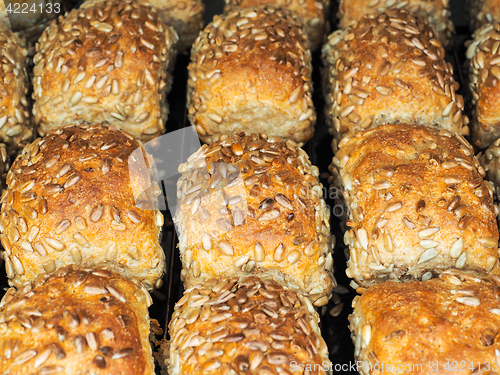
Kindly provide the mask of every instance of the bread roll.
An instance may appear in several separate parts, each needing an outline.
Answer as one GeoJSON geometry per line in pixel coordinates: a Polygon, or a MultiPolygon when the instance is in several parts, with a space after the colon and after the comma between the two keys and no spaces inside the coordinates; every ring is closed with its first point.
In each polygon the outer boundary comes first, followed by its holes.
{"type": "MultiPolygon", "coordinates": [[[[38,139],[26,147],[13,164],[7,177],[8,188],[2,197],[2,205],[0,219],[1,241],[5,251],[4,256],[10,285],[17,286],[43,272],[52,272],[60,266],[71,264],[90,267],[104,263],[115,272],[140,279],[148,288],[152,288],[164,274],[164,254],[158,240],[164,217],[159,211],[144,209],[141,201],[135,201],[132,189],[136,186],[149,186],[149,171],[146,165],[128,163],[132,152],[142,147],[130,134],[100,125],[88,126],[70,126],[52,132],[42,139],[38,139]]],[[[147,190],[141,199],[153,207],[151,193],[147,190]]]]}
{"type": "Polygon", "coordinates": [[[468,11],[470,26],[471,31],[475,31],[483,26],[488,23],[500,21],[500,3],[496,0],[466,0],[466,8],[468,11]]]}
{"type": "Polygon", "coordinates": [[[312,138],[316,116],[311,97],[312,90],[311,77],[311,57],[308,40],[303,30],[302,22],[289,11],[267,5],[254,8],[249,8],[223,17],[215,16],[213,21],[204,29],[194,44],[189,66],[188,93],[188,117],[197,130],[203,142],[212,143],[225,133],[232,134],[242,131],[257,132],[266,132],[270,135],[290,138],[299,143],[303,143],[312,138]]]}
{"type": "Polygon", "coordinates": [[[446,46],[450,43],[455,32],[454,26],[451,18],[451,13],[449,9],[449,0],[411,0],[404,2],[400,2],[392,0],[340,0],[337,14],[341,30],[351,26],[368,14],[376,14],[391,9],[404,9],[425,19],[432,26],[439,41],[446,46]]]}
{"type": "Polygon", "coordinates": [[[349,215],[347,225],[351,228],[343,237],[350,250],[347,273],[359,285],[365,287],[388,280],[401,281],[430,278],[450,268],[469,269],[498,274],[498,229],[495,218],[499,210],[493,204],[491,185],[483,180],[484,172],[467,141],[460,135],[452,136],[448,131],[408,125],[387,125],[346,138],[339,144],[340,148],[333,161],[331,169],[343,186],[343,192],[349,215]]]}
{"type": "Polygon", "coordinates": [[[332,242],[334,238],[330,233],[329,219],[330,215],[323,198],[322,186],[318,181],[318,168],[311,165],[307,154],[292,141],[264,135],[226,135],[210,146],[205,145],[190,158],[188,163],[181,165],[179,169],[182,175],[178,182],[177,196],[180,202],[174,221],[179,235],[179,247],[184,269],[182,276],[187,287],[215,277],[242,276],[252,274],[271,277],[284,285],[288,290],[307,293],[315,305],[325,305],[336,283],[332,273],[332,242]]]}
{"type": "Polygon", "coordinates": [[[209,373],[216,375],[235,373],[256,374],[277,374],[308,373],[323,374],[332,372],[322,370],[318,366],[331,368],[327,347],[321,336],[318,325],[319,317],[309,300],[301,294],[286,290],[281,285],[270,279],[263,280],[253,276],[239,279],[237,277],[211,280],[188,289],[176,305],[169,327],[171,340],[169,358],[171,375],[189,374],[198,375],[209,373]],[[303,372],[307,365],[317,371],[303,372]],[[299,366],[303,366],[301,372],[299,366]]]}
{"type": "MultiPolygon", "coordinates": [[[[164,23],[173,27],[179,36],[179,40],[175,48],[180,52],[188,52],[194,41],[198,36],[203,27],[204,21],[203,22],[204,5],[202,0],[136,0],[137,3],[144,5],[150,5],[156,8],[158,16],[164,23]]],[[[108,0],[86,0],[86,3],[90,2],[105,1],[108,0]]]]}
{"type": "Polygon", "coordinates": [[[445,52],[428,23],[424,20],[403,10],[389,10],[378,15],[369,15],[361,19],[358,23],[344,31],[340,30],[330,35],[328,43],[323,47],[326,119],[337,139],[354,132],[371,128],[388,123],[408,123],[447,129],[453,133],[466,134],[469,130],[464,126],[469,121],[462,114],[463,98],[455,92],[460,85],[453,79],[453,67],[444,60],[445,52]]]}
{"type": "Polygon", "coordinates": [[[0,351],[0,372],[14,375],[37,374],[104,374],[154,375],[154,364],[149,341],[149,324],[148,307],[151,303],[149,293],[137,282],[133,282],[103,269],[78,269],[71,266],[58,269],[53,275],[40,274],[35,281],[23,284],[19,290],[10,289],[0,304],[0,351]]]}
{"type": "Polygon", "coordinates": [[[360,296],[355,297],[353,302],[354,312],[349,318],[353,341],[355,345],[355,359],[360,362],[358,370],[361,375],[376,374],[457,374],[491,374],[500,367],[500,345],[497,335],[500,322],[500,303],[498,299],[500,280],[497,276],[485,276],[453,270],[442,273],[441,277],[424,282],[418,281],[406,283],[387,282],[371,287],[360,296]]]}
{"type": "Polygon", "coordinates": [[[492,144],[496,139],[500,137],[500,118],[497,108],[500,103],[499,95],[500,91],[500,86],[498,83],[500,76],[500,56],[498,53],[498,44],[497,40],[500,36],[500,23],[486,25],[475,32],[473,36],[474,40],[467,50],[467,57],[469,60],[469,85],[472,95],[473,111],[472,140],[475,145],[482,148],[486,148],[492,144]]]}
{"type": "Polygon", "coordinates": [[[140,5],[130,0],[123,1],[113,0],[105,2],[84,4],[53,23],[45,30],[37,46],[37,53],[34,59],[34,114],[39,133],[44,136],[50,130],[66,124],[108,122],[117,128],[126,130],[139,139],[147,141],[161,135],[165,129],[165,123],[168,113],[167,94],[170,88],[171,79],[168,67],[174,56],[173,45],[177,39],[175,32],[169,27],[164,26],[153,8],[140,5]]]}
{"type": "Polygon", "coordinates": [[[284,0],[275,1],[267,0],[225,0],[224,14],[229,14],[234,11],[238,11],[245,8],[268,4],[272,4],[290,10],[302,18],[311,46],[312,51],[321,47],[330,28],[328,17],[330,5],[330,0],[284,0]]]}
{"type": "Polygon", "coordinates": [[[26,70],[27,62],[27,51],[25,47],[25,43],[15,34],[8,30],[4,30],[0,32],[0,57],[1,61],[0,74],[0,141],[6,144],[9,155],[14,157],[21,151],[23,147],[33,140],[34,133],[27,95],[29,87],[28,80],[28,75],[26,70]]]}

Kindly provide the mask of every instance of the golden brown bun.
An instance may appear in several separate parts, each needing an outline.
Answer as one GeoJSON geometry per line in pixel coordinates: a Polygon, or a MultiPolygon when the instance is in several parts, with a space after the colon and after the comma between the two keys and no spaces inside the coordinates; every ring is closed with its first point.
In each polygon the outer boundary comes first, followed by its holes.
{"type": "MultiPolygon", "coordinates": [[[[251,375],[300,373],[293,367],[300,365],[311,367],[315,364],[329,368],[328,349],[321,335],[318,325],[319,317],[309,300],[301,294],[289,291],[271,279],[264,280],[253,276],[241,279],[235,278],[213,279],[189,288],[176,306],[169,327],[171,340],[170,349],[170,375],[188,374],[197,375],[209,373],[215,375],[222,375],[234,373],[251,375]]],[[[315,374],[325,374],[327,371],[319,371],[315,374]]]]}
{"type": "Polygon", "coordinates": [[[350,248],[347,275],[364,287],[388,280],[401,281],[430,278],[450,268],[471,269],[496,274],[500,273],[497,254],[499,233],[495,217],[499,210],[493,204],[491,185],[483,180],[484,172],[467,141],[460,135],[452,136],[448,131],[408,125],[387,125],[361,133],[352,138],[345,138],[339,145],[340,149],[334,159],[330,170],[340,178],[343,186],[343,194],[349,213],[348,225],[351,229],[344,235],[344,241],[350,248]]]}
{"type": "Polygon", "coordinates": [[[498,82],[500,78],[500,58],[498,54],[498,46],[497,39],[500,38],[500,23],[486,25],[474,33],[472,42],[467,51],[467,58],[470,60],[469,65],[469,86],[472,95],[473,111],[472,140],[475,145],[482,148],[486,148],[491,145],[494,141],[500,137],[500,117],[497,109],[500,104],[500,86],[498,82]]]}
{"type": "Polygon", "coordinates": [[[172,81],[168,68],[175,55],[173,47],[177,39],[176,33],[159,20],[154,8],[140,5],[130,0],[123,1],[113,0],[104,2],[84,4],[51,24],[44,32],[37,45],[37,53],[34,58],[34,114],[39,133],[43,135],[52,129],[68,124],[108,122],[112,125],[125,130],[144,142],[163,134],[168,113],[167,95],[172,81]]]}
{"type": "Polygon", "coordinates": [[[311,50],[315,50],[321,47],[325,40],[326,35],[328,35],[330,27],[328,17],[330,5],[330,0],[277,0],[225,0],[225,4],[224,13],[229,15],[232,11],[238,11],[242,9],[266,4],[270,4],[284,8],[293,12],[297,15],[302,18],[311,47],[311,50]]]}
{"type": "MultiPolygon", "coordinates": [[[[129,157],[133,151],[142,147],[133,137],[114,128],[96,125],[92,126],[66,126],[27,146],[13,164],[7,177],[8,190],[3,194],[0,220],[1,240],[5,253],[6,271],[12,285],[17,286],[45,271],[50,273],[62,265],[73,264],[92,267],[101,263],[118,273],[138,278],[151,289],[164,273],[164,254],[159,242],[159,238],[163,217],[159,211],[145,209],[134,199],[133,190],[135,186],[149,186],[149,169],[144,165],[129,165],[129,157]]],[[[148,191],[145,199],[153,200],[148,191]]]]}
{"type": "Polygon", "coordinates": [[[362,366],[358,369],[361,375],[376,374],[396,374],[396,366],[401,365],[399,374],[494,374],[493,369],[498,371],[500,364],[500,342],[498,338],[500,319],[500,303],[498,298],[500,283],[499,277],[453,270],[444,272],[439,279],[406,283],[387,282],[372,287],[353,300],[354,313],[349,317],[353,341],[355,345],[355,361],[362,361],[362,366]],[[375,371],[381,368],[383,363],[384,371],[375,371]]]}
{"type": "MultiPolygon", "coordinates": [[[[135,0],[139,4],[152,6],[156,8],[158,16],[164,23],[173,27],[179,36],[179,40],[176,46],[176,50],[180,52],[188,53],[193,43],[198,36],[204,25],[203,14],[205,7],[202,0],[135,0]]],[[[103,1],[108,0],[86,0],[85,3],[103,1]]]]}
{"type": "Polygon", "coordinates": [[[188,107],[189,119],[196,128],[201,139],[208,144],[219,139],[222,134],[234,134],[240,131],[263,132],[273,135],[290,138],[299,143],[303,143],[312,138],[316,116],[311,97],[312,90],[311,77],[311,57],[308,40],[303,30],[302,22],[288,10],[283,10],[269,5],[237,11],[223,17],[215,16],[214,21],[205,28],[197,39],[193,47],[189,66],[188,93],[188,107]]]}
{"type": "Polygon", "coordinates": [[[114,274],[104,269],[79,269],[71,266],[58,269],[53,275],[42,274],[34,281],[23,284],[18,291],[10,288],[0,305],[0,346],[1,350],[0,363],[0,372],[12,375],[39,374],[93,374],[154,375],[154,366],[149,339],[149,324],[148,307],[151,301],[148,293],[138,281],[134,282],[114,274]]]}
{"type": "Polygon", "coordinates": [[[380,14],[363,17],[358,23],[344,31],[340,30],[330,35],[328,43],[323,47],[326,117],[337,139],[350,133],[371,128],[388,123],[405,123],[444,128],[454,133],[466,134],[468,130],[465,126],[469,119],[462,115],[463,97],[454,93],[460,85],[453,79],[453,67],[444,60],[445,52],[428,23],[424,20],[403,10],[391,10],[380,14]]]}
{"type": "Polygon", "coordinates": [[[446,46],[450,43],[455,32],[454,26],[451,18],[451,13],[449,9],[449,0],[410,0],[404,3],[392,0],[340,0],[337,16],[340,22],[340,28],[345,29],[354,24],[367,14],[376,14],[389,9],[404,9],[427,20],[434,30],[437,37],[442,44],[446,46]]]}
{"type": "Polygon", "coordinates": [[[284,285],[290,290],[306,293],[317,306],[326,304],[336,282],[332,274],[332,242],[334,238],[330,233],[329,219],[330,215],[323,198],[322,186],[318,181],[318,167],[312,166],[306,153],[290,140],[253,134],[249,135],[240,134],[225,137],[209,146],[205,145],[190,158],[189,162],[180,166],[179,171],[182,175],[177,184],[177,196],[180,201],[180,207],[174,219],[179,234],[180,250],[184,268],[182,276],[187,287],[211,278],[253,274],[271,277],[284,285]]]}
{"type": "Polygon", "coordinates": [[[500,21],[500,2],[497,0],[466,0],[466,8],[469,12],[468,14],[469,18],[470,26],[471,31],[475,31],[483,26],[488,23],[500,21]]]}
{"type": "Polygon", "coordinates": [[[31,115],[29,111],[27,96],[29,86],[28,79],[28,75],[26,70],[28,53],[25,47],[25,43],[15,34],[7,30],[2,30],[0,33],[0,104],[0,141],[7,145],[8,154],[13,157],[27,144],[33,140],[34,132],[31,115]]]}

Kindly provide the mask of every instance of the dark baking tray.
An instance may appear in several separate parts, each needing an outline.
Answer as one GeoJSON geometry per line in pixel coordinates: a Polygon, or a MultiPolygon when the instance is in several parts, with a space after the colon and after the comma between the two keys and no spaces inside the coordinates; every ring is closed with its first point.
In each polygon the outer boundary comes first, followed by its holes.
{"type": "MultiPolygon", "coordinates": [[[[348,316],[352,311],[351,302],[356,294],[348,285],[350,281],[345,275],[346,261],[344,254],[343,233],[340,232],[338,218],[332,213],[331,227],[338,240],[334,254],[335,276],[339,285],[345,286],[347,293],[338,295],[344,306],[340,315],[334,318],[328,313],[334,305],[333,301],[319,312],[322,316],[321,325],[322,332],[329,349],[334,373],[356,374],[356,371],[352,371],[354,362],[354,350],[348,327],[348,316]]],[[[163,211],[165,222],[162,233],[162,244],[166,257],[166,270],[163,286],[153,293],[154,304],[150,307],[150,316],[158,321],[164,332],[163,337],[168,339],[167,326],[175,304],[182,296],[183,290],[179,275],[182,267],[179,257],[176,234],[169,210],[163,211]]],[[[327,188],[328,168],[333,156],[330,144],[332,139],[325,124],[323,110],[324,104],[322,96],[320,74],[321,61],[319,50],[313,54],[313,73],[314,91],[313,100],[318,114],[314,137],[304,147],[314,165],[319,166],[321,183],[327,188]]],[[[170,111],[167,127],[168,132],[189,126],[186,116],[186,92],[188,55],[179,55],[175,64],[173,86],[168,98],[170,111]]],[[[451,0],[452,17],[457,31],[452,47],[447,50],[447,58],[454,66],[456,79],[461,85],[459,93],[464,95],[465,76],[464,71],[465,50],[464,42],[471,37],[466,25],[464,0],[451,0]]],[[[222,12],[223,0],[207,0],[205,19],[208,23],[214,15],[222,12]]],[[[0,293],[2,296],[8,286],[3,266],[0,275],[0,293]]],[[[335,20],[335,4],[333,4],[330,19],[335,20]]],[[[334,201],[326,196],[327,203],[333,209],[334,201]]],[[[332,31],[337,27],[332,22],[332,31]]],[[[159,365],[157,371],[159,375],[159,365]]]]}

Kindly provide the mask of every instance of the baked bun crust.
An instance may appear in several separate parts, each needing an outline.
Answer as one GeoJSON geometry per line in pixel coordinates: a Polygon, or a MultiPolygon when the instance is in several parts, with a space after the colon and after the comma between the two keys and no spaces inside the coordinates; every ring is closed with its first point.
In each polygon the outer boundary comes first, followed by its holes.
{"type": "MultiPolygon", "coordinates": [[[[164,273],[164,254],[159,242],[159,238],[163,217],[160,212],[150,209],[141,209],[141,202],[134,199],[135,186],[149,186],[149,170],[146,165],[129,164],[129,158],[132,152],[143,147],[132,136],[114,128],[99,125],[87,126],[65,126],[28,145],[14,162],[7,177],[8,188],[2,197],[2,204],[0,220],[1,241],[5,250],[4,257],[10,285],[18,286],[25,281],[34,279],[39,273],[50,272],[63,265],[74,264],[91,267],[100,264],[105,264],[115,272],[140,279],[148,288],[152,288],[164,273]]],[[[146,192],[144,200],[153,203],[150,193],[146,192]]]]}
{"type": "Polygon", "coordinates": [[[473,37],[474,39],[467,52],[467,57],[469,60],[469,87],[472,95],[473,111],[472,140],[475,145],[482,148],[486,148],[491,145],[494,141],[500,137],[500,117],[496,108],[500,105],[500,85],[498,85],[500,74],[497,40],[500,35],[500,23],[495,23],[486,25],[474,33],[473,37]]]}
{"type": "Polygon", "coordinates": [[[500,324],[500,303],[498,299],[500,280],[497,276],[487,276],[453,270],[443,272],[440,278],[430,280],[425,282],[417,281],[406,283],[387,282],[372,287],[353,300],[354,313],[349,317],[353,341],[355,345],[355,357],[357,361],[362,361],[364,366],[357,368],[361,375],[385,373],[390,374],[402,373],[409,374],[455,374],[459,371],[464,374],[491,373],[499,364],[500,341],[498,339],[498,328],[500,324]],[[396,367],[399,363],[405,371],[396,372],[396,367]],[[385,371],[380,371],[382,363],[385,371]]]}
{"type": "MultiPolygon", "coordinates": [[[[205,7],[202,0],[136,0],[137,3],[156,8],[158,16],[164,23],[174,28],[178,35],[179,39],[176,45],[176,51],[187,53],[191,47],[194,41],[198,36],[204,25],[203,15],[205,7]]],[[[85,3],[103,1],[108,0],[87,0],[85,3]]]]}
{"type": "Polygon", "coordinates": [[[35,281],[23,284],[18,291],[10,288],[0,304],[0,371],[11,375],[64,373],[77,375],[90,373],[98,375],[112,374],[137,375],[141,374],[154,375],[154,364],[149,341],[149,324],[148,307],[151,301],[148,293],[138,281],[134,282],[114,274],[104,269],[79,269],[72,266],[58,269],[53,275],[40,274],[35,281]]]}
{"type": "Polygon", "coordinates": [[[462,96],[456,94],[459,84],[453,79],[453,67],[444,60],[445,52],[428,23],[417,16],[403,10],[389,10],[381,14],[364,16],[357,24],[343,31],[339,30],[330,35],[328,43],[323,47],[324,73],[325,117],[337,139],[347,134],[371,128],[388,123],[401,123],[418,124],[446,129],[454,133],[467,134],[469,129],[463,126],[469,121],[462,113],[464,103],[462,96]]]}
{"type": "Polygon", "coordinates": [[[318,326],[319,316],[310,302],[305,296],[285,289],[273,280],[268,279],[263,280],[253,276],[245,278],[212,279],[188,289],[176,305],[169,327],[171,340],[170,347],[170,375],[190,374],[194,375],[210,373],[216,375],[228,374],[232,372],[250,374],[285,374],[300,373],[293,367],[300,365],[314,367],[316,374],[325,374],[325,371],[318,371],[318,365],[329,368],[328,349],[322,337],[318,326]]]}
{"type": "Polygon", "coordinates": [[[302,18],[311,46],[311,50],[315,50],[319,48],[323,45],[326,36],[329,32],[330,27],[328,19],[330,4],[330,0],[281,0],[277,1],[267,0],[225,0],[224,14],[230,14],[234,11],[238,11],[242,9],[266,4],[270,4],[290,10],[302,18]]]}
{"type": "Polygon", "coordinates": [[[299,143],[303,143],[312,138],[316,116],[311,97],[312,92],[311,75],[312,70],[308,39],[303,30],[303,23],[292,12],[269,5],[236,11],[224,17],[215,16],[213,21],[203,30],[193,46],[189,67],[188,92],[188,116],[191,123],[195,126],[202,141],[206,143],[211,143],[219,139],[222,134],[234,134],[240,131],[257,132],[266,132],[270,135],[290,138],[299,143]]]}
{"type": "Polygon", "coordinates": [[[154,8],[140,5],[130,0],[122,1],[113,0],[99,3],[84,3],[80,9],[76,9],[51,24],[43,33],[37,45],[37,53],[34,58],[34,114],[39,134],[43,136],[49,131],[67,124],[84,123],[99,123],[103,121],[127,131],[144,142],[163,134],[168,113],[167,95],[171,85],[169,66],[175,55],[173,47],[178,37],[171,27],[165,26],[159,18],[154,8]]]}
{"type": "Polygon", "coordinates": [[[0,72],[0,141],[6,144],[9,156],[15,157],[22,149],[26,145],[33,140],[34,132],[31,115],[29,109],[27,94],[29,86],[28,79],[28,75],[26,70],[28,52],[25,47],[25,42],[20,39],[17,35],[7,30],[0,30],[0,62],[1,60],[0,72]]]}
{"type": "Polygon", "coordinates": [[[365,287],[388,280],[401,281],[430,278],[450,268],[469,269],[498,274],[498,229],[496,221],[497,208],[493,204],[491,185],[483,180],[484,172],[467,141],[460,135],[452,136],[448,131],[407,125],[386,125],[342,140],[330,170],[337,178],[337,185],[341,184],[349,215],[347,224],[351,229],[344,235],[344,241],[350,248],[350,257],[346,273],[359,285],[365,287]]]}
{"type": "Polygon", "coordinates": [[[240,135],[224,136],[218,141],[209,146],[205,145],[190,158],[188,163],[181,165],[179,169],[182,175],[177,184],[177,194],[180,204],[174,222],[178,231],[180,253],[184,269],[181,276],[187,288],[211,278],[254,274],[273,278],[290,290],[306,293],[317,306],[326,304],[336,282],[332,274],[332,243],[335,239],[330,233],[329,219],[330,215],[323,198],[322,186],[318,181],[318,168],[311,165],[307,154],[292,141],[264,135],[240,135]]]}
{"type": "Polygon", "coordinates": [[[434,30],[436,36],[445,47],[450,43],[455,32],[454,26],[451,17],[451,13],[449,9],[449,0],[410,0],[403,7],[402,4],[392,0],[379,0],[375,1],[363,0],[340,0],[337,16],[340,22],[340,28],[345,29],[354,24],[368,14],[377,14],[386,10],[402,8],[427,20],[434,30]]]}

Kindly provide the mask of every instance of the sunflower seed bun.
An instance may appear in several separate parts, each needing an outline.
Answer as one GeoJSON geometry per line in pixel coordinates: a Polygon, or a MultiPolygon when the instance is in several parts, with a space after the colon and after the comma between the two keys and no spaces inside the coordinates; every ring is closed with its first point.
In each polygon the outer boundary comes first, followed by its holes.
{"type": "Polygon", "coordinates": [[[500,103],[498,98],[500,90],[498,83],[500,76],[500,55],[498,55],[498,42],[497,40],[500,36],[500,23],[495,23],[486,25],[475,32],[473,36],[474,40],[467,50],[467,57],[469,60],[469,87],[472,95],[473,111],[472,140],[475,145],[482,148],[486,148],[491,145],[494,141],[500,137],[500,117],[498,114],[497,108],[500,103]]]}
{"type": "MultiPolygon", "coordinates": [[[[139,4],[152,6],[156,8],[158,16],[164,23],[173,27],[179,36],[179,40],[176,46],[176,50],[184,53],[188,53],[190,48],[202,29],[204,23],[203,19],[204,7],[202,0],[135,0],[139,4]]],[[[102,1],[108,0],[87,0],[86,3],[102,1]]]]}
{"type": "Polygon", "coordinates": [[[496,0],[466,0],[466,8],[469,12],[468,13],[469,18],[470,30],[473,32],[488,23],[500,21],[500,2],[496,0]]]}
{"type": "Polygon", "coordinates": [[[454,26],[451,20],[451,13],[449,9],[449,0],[409,0],[404,2],[391,0],[340,0],[337,16],[340,22],[340,28],[345,29],[353,25],[362,18],[369,14],[377,14],[386,10],[395,9],[404,9],[427,20],[434,30],[436,36],[443,45],[447,46],[450,42],[455,32],[454,26]]]}
{"type": "MultiPolygon", "coordinates": [[[[149,186],[149,169],[145,166],[129,164],[129,157],[134,150],[141,150],[141,146],[130,134],[100,125],[88,126],[74,126],[70,125],[51,133],[27,146],[13,164],[7,177],[7,190],[2,197],[2,204],[0,220],[1,241],[5,250],[4,257],[10,285],[17,286],[45,271],[50,273],[62,265],[73,264],[91,267],[103,263],[115,272],[140,279],[148,288],[152,288],[164,273],[164,253],[158,242],[163,218],[161,212],[150,209],[141,209],[141,203],[134,200],[133,185],[149,186]]],[[[151,193],[147,192],[143,199],[152,201],[151,193]]]]}
{"type": "Polygon", "coordinates": [[[177,39],[176,33],[159,19],[154,8],[140,5],[130,0],[114,1],[84,4],[51,24],[44,32],[37,45],[37,53],[34,58],[34,114],[39,133],[43,135],[52,129],[74,123],[96,123],[105,121],[146,142],[164,133],[168,110],[167,96],[171,83],[171,77],[168,68],[175,55],[173,47],[177,39]]]}
{"type": "Polygon", "coordinates": [[[18,291],[10,288],[0,304],[0,344],[2,356],[0,358],[0,371],[11,375],[32,374],[77,374],[90,373],[98,375],[115,374],[154,375],[154,366],[149,339],[149,324],[148,307],[151,303],[149,294],[138,281],[134,282],[114,274],[104,269],[78,269],[71,266],[58,269],[53,275],[40,274],[35,281],[23,284],[18,291]]]}
{"type": "Polygon", "coordinates": [[[205,145],[178,169],[182,174],[177,185],[177,196],[181,203],[174,219],[179,235],[179,247],[184,269],[181,275],[187,287],[211,278],[255,274],[259,276],[269,276],[281,283],[289,290],[303,292],[318,306],[326,304],[333,288],[336,284],[332,274],[332,245],[334,238],[330,233],[329,219],[330,215],[323,198],[322,186],[318,181],[318,167],[312,166],[306,153],[290,140],[253,134],[249,135],[240,134],[225,137],[209,146],[205,145]]]}
{"type": "Polygon", "coordinates": [[[349,318],[352,339],[355,344],[355,358],[364,365],[358,368],[360,375],[379,374],[433,374],[456,374],[458,370],[462,374],[489,373],[500,365],[500,346],[498,338],[498,329],[500,322],[500,303],[498,297],[500,282],[499,276],[487,276],[453,270],[443,272],[440,278],[424,282],[418,281],[403,283],[387,282],[371,287],[360,296],[355,297],[353,302],[354,312],[349,318]],[[395,371],[399,364],[404,371],[395,371]]]}
{"type": "Polygon", "coordinates": [[[380,14],[363,17],[358,23],[344,31],[337,31],[330,35],[328,43],[323,47],[325,111],[327,120],[337,140],[347,134],[389,123],[413,123],[446,129],[454,133],[467,134],[469,129],[464,126],[469,121],[462,113],[464,103],[462,96],[455,93],[459,85],[453,78],[453,67],[444,60],[445,52],[428,23],[424,20],[403,10],[391,10],[380,14]]]}
{"type": "Polygon", "coordinates": [[[281,0],[277,1],[265,0],[225,0],[225,4],[224,13],[229,15],[234,11],[238,11],[245,8],[268,4],[272,4],[290,10],[302,18],[311,46],[311,50],[315,50],[321,47],[330,28],[328,17],[330,4],[330,0],[281,0]]]}
{"type": "MultiPolygon", "coordinates": [[[[253,276],[245,278],[214,279],[192,287],[185,291],[184,295],[176,305],[169,327],[171,340],[169,353],[164,353],[170,362],[170,375],[190,374],[194,375],[210,373],[215,375],[235,373],[256,374],[284,374],[299,373],[298,366],[309,366],[325,366],[329,369],[328,349],[321,335],[318,325],[319,317],[309,300],[300,294],[288,291],[273,280],[264,280],[253,276]]],[[[315,374],[325,374],[326,372],[316,370],[315,374]]]]}
{"type": "Polygon", "coordinates": [[[388,280],[401,281],[430,278],[449,268],[469,269],[498,274],[498,227],[495,219],[498,209],[493,204],[491,185],[483,180],[484,172],[467,141],[460,135],[452,136],[448,131],[409,125],[387,125],[358,134],[352,138],[345,138],[339,145],[340,149],[334,158],[331,170],[336,177],[337,186],[341,184],[349,214],[347,224],[351,229],[345,233],[344,240],[351,250],[346,273],[359,285],[365,287],[388,280]]]}
{"type": "Polygon", "coordinates": [[[6,30],[0,31],[0,58],[1,64],[0,73],[0,141],[6,144],[8,154],[13,157],[26,145],[33,140],[34,132],[27,96],[29,84],[28,81],[28,75],[26,70],[28,53],[25,47],[25,43],[16,35],[10,31],[6,30]]]}
{"type": "Polygon", "coordinates": [[[188,93],[188,117],[204,142],[211,143],[219,139],[222,134],[233,134],[240,131],[259,132],[290,138],[299,143],[303,143],[312,138],[316,116],[311,97],[312,90],[311,77],[311,56],[307,37],[304,33],[302,22],[289,11],[269,5],[234,12],[224,17],[215,16],[213,21],[204,29],[194,44],[189,66],[188,93]]]}

